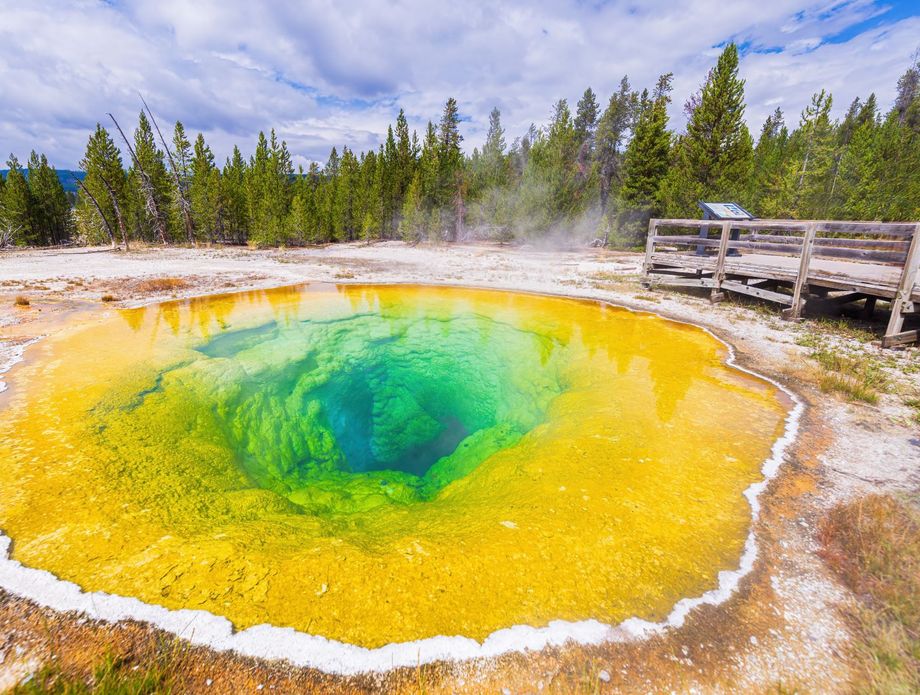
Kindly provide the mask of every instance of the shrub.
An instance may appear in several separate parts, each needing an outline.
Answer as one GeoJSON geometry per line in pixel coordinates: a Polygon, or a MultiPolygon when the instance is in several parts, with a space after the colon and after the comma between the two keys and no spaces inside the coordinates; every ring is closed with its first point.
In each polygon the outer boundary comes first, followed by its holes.
{"type": "Polygon", "coordinates": [[[153,278],[140,281],[136,286],[138,291],[143,292],[163,292],[176,290],[185,288],[190,286],[189,282],[181,278],[167,277],[153,278]]]}

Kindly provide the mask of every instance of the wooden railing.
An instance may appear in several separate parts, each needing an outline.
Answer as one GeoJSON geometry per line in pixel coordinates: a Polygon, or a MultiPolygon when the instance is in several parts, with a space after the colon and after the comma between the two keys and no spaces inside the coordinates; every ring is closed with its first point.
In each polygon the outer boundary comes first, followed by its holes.
{"type": "Polygon", "coordinates": [[[911,300],[920,262],[920,224],[818,220],[769,220],[723,221],[680,219],[651,219],[649,226],[644,271],[647,276],[671,265],[669,255],[682,259],[672,265],[695,270],[698,280],[688,279],[674,284],[695,284],[712,289],[714,299],[720,297],[723,289],[738,290],[739,282],[726,282],[726,260],[753,253],[797,258],[799,262],[793,272],[785,263],[786,270],[774,277],[791,283],[791,295],[761,289],[744,283],[741,291],[790,305],[785,314],[793,319],[800,316],[812,258],[824,258],[901,268],[898,283],[887,291],[885,298],[891,298],[892,313],[886,337],[900,334],[905,314],[917,310],[911,300]],[[703,277],[703,273],[712,273],[711,277],[703,277]]]}

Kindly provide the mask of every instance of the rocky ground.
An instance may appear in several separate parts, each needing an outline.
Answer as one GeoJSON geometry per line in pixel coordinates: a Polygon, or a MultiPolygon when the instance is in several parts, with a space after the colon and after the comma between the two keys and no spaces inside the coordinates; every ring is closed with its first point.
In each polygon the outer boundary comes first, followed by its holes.
{"type": "Polygon", "coordinates": [[[128,253],[99,249],[0,252],[0,372],[28,350],[29,342],[84,312],[103,312],[165,299],[313,281],[435,283],[521,290],[596,298],[705,326],[736,347],[738,363],[787,384],[808,403],[800,433],[782,469],[761,499],[764,508],[755,529],[761,551],[754,570],[728,602],[695,610],[683,627],[651,640],[594,647],[573,646],[457,664],[444,663],[347,679],[190,647],[140,623],[104,624],[76,615],[61,615],[0,591],[0,692],[52,663],[70,671],[84,669],[108,655],[140,664],[169,652],[184,692],[360,692],[378,690],[440,692],[844,692],[852,676],[852,638],[845,610],[855,600],[820,559],[817,527],[832,504],[873,491],[915,494],[920,487],[920,426],[917,421],[920,392],[920,353],[915,349],[885,352],[873,341],[872,326],[812,318],[799,323],[782,322],[777,308],[734,299],[712,306],[705,295],[643,289],[639,283],[641,255],[600,250],[547,251],[491,246],[412,247],[392,242],[372,245],[341,245],[301,250],[141,248],[128,253]],[[878,403],[858,404],[818,389],[828,370],[815,353],[845,354],[857,364],[870,365],[878,377],[878,403]]]}

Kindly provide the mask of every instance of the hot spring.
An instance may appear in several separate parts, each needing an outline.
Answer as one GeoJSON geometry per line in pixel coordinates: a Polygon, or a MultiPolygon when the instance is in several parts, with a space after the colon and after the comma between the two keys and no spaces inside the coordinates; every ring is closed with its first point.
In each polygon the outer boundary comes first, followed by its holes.
{"type": "Polygon", "coordinates": [[[316,285],[166,303],[74,322],[33,346],[0,405],[0,528],[13,539],[12,558],[92,590],[124,595],[169,608],[202,609],[229,619],[238,629],[266,623],[365,647],[453,634],[480,640],[503,627],[593,619],[613,625],[633,616],[661,621],[679,600],[717,587],[719,571],[737,568],[751,525],[751,507],[743,492],[762,478],[761,468],[783,428],[789,402],[772,384],[727,365],[725,346],[700,329],[592,302],[498,292],[426,287],[316,285]]]}

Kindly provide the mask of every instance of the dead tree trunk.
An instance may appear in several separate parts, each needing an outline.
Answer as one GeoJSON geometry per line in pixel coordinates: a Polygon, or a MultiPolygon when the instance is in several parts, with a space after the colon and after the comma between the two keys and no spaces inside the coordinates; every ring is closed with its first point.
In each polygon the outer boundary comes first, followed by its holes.
{"type": "Polygon", "coordinates": [[[125,222],[114,190],[107,180],[100,175],[100,177],[110,197],[116,217],[124,246],[125,251],[129,251],[129,242],[125,222]]]}
{"type": "Polygon", "coordinates": [[[177,165],[170,149],[158,126],[157,122],[151,110],[142,96],[140,97],[163,146],[169,161],[179,199],[179,205],[185,228],[188,242],[193,245],[195,244],[194,225],[191,216],[191,207],[188,199],[185,182],[181,178],[177,165]]]}
{"type": "Polygon", "coordinates": [[[110,238],[111,246],[114,249],[116,245],[114,232],[101,207],[97,200],[85,185],[80,180],[75,177],[72,177],[78,186],[86,195],[93,204],[98,214],[101,219],[110,238]]]}
{"type": "Polygon", "coordinates": [[[139,173],[141,180],[141,185],[145,196],[146,208],[148,212],[153,218],[156,228],[157,234],[161,243],[165,245],[167,242],[166,236],[167,232],[165,218],[161,213],[157,204],[153,184],[148,174],[143,168],[135,152],[114,116],[109,112],[109,116],[115,125],[122,138],[125,143],[133,162],[139,173]]]}

